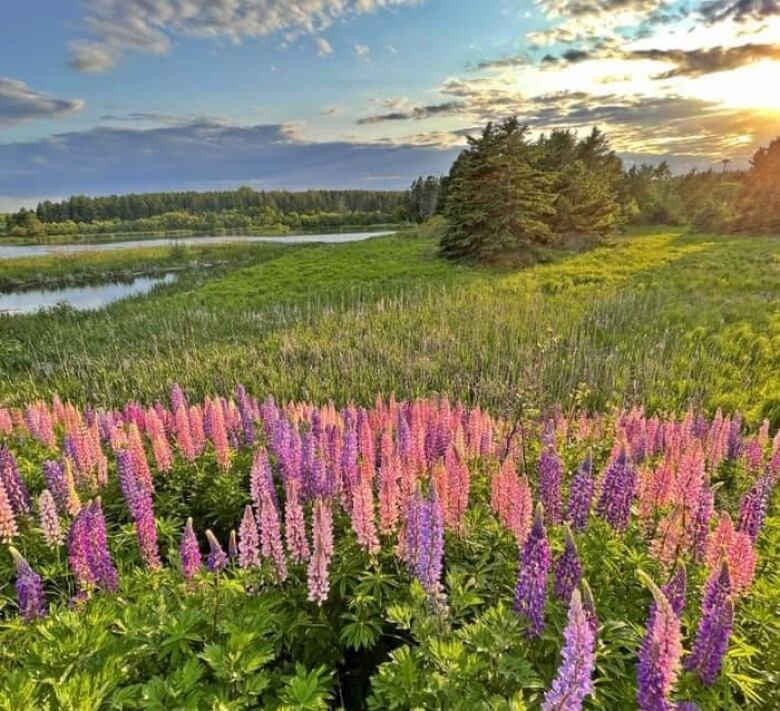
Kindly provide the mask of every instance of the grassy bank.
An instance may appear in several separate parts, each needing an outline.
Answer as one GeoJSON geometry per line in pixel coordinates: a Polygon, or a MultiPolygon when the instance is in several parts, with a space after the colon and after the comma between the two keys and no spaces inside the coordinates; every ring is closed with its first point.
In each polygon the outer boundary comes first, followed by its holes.
{"type": "Polygon", "coordinates": [[[548,253],[546,263],[513,270],[477,270],[440,261],[432,238],[390,237],[346,245],[327,245],[280,253],[257,263],[206,278],[185,279],[150,296],[119,303],[99,313],[59,313],[0,319],[0,368],[5,374],[0,397],[18,401],[56,390],[66,397],[103,403],[163,397],[171,381],[180,381],[192,394],[231,389],[238,380],[277,397],[371,401],[378,391],[408,397],[442,390],[504,411],[522,401],[540,405],[577,403],[596,408],[637,401],[668,411],[693,404],[743,410],[753,422],[765,416],[780,423],[780,243],[777,239],[691,235],[666,230],[627,236],[583,253],[548,253]]]}
{"type": "Polygon", "coordinates": [[[0,260],[0,290],[6,291],[27,286],[53,286],[88,283],[159,273],[173,270],[211,266],[238,266],[251,263],[255,264],[282,254],[289,246],[264,243],[232,243],[219,245],[160,247],[142,247],[126,250],[85,252],[76,254],[61,254],[0,260]]]}

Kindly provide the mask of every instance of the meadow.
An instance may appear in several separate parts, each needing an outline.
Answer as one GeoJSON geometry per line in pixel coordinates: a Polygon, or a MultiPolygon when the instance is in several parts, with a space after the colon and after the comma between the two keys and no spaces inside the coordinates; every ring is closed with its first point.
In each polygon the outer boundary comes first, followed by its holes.
{"type": "MultiPolygon", "coordinates": [[[[0,319],[0,536],[9,544],[0,556],[0,702],[2,709],[576,709],[773,709],[779,704],[777,554],[780,538],[775,488],[780,472],[780,248],[777,238],[694,234],[662,227],[615,237],[584,249],[537,248],[527,264],[476,268],[444,262],[426,229],[344,245],[234,248],[218,269],[184,271],[176,283],[94,313],[62,310],[0,319]]],[[[159,265],[173,256],[129,254],[97,260],[85,272],[159,265]]],[[[5,263],[4,278],[62,273],[58,263],[5,263]]]]}

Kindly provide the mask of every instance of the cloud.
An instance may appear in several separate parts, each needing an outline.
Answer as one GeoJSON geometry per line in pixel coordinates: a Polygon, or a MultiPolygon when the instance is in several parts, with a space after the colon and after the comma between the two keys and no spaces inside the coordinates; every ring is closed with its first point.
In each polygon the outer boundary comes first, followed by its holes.
{"type": "Polygon", "coordinates": [[[360,57],[367,57],[370,53],[370,48],[366,45],[356,42],[353,47],[353,50],[356,55],[360,57]]]}
{"type": "Polygon", "coordinates": [[[313,41],[316,47],[318,55],[322,57],[326,57],[333,54],[333,48],[331,44],[325,39],[321,37],[315,37],[313,41]]]}
{"type": "Polygon", "coordinates": [[[352,15],[368,13],[387,8],[415,4],[422,0],[286,0],[84,0],[87,10],[82,28],[87,36],[71,43],[71,66],[81,71],[104,71],[113,67],[127,51],[160,54],[170,51],[173,37],[180,36],[221,39],[237,43],[247,38],[258,38],[283,32],[288,41],[302,34],[315,34],[332,25],[336,20],[352,15]]]}
{"type": "Polygon", "coordinates": [[[705,19],[711,22],[718,22],[730,18],[738,22],[743,22],[751,20],[763,20],[773,16],[780,16],[780,2],[776,0],[712,0],[705,2],[700,11],[705,19]]]}
{"type": "Polygon", "coordinates": [[[11,125],[37,119],[58,117],[77,112],[84,108],[85,102],[79,99],[59,99],[39,91],[30,88],[24,82],[0,76],[0,127],[11,125]]]}
{"type": "Polygon", "coordinates": [[[31,142],[0,144],[0,195],[17,197],[48,195],[90,194],[175,189],[201,189],[249,184],[259,187],[292,189],[342,187],[403,188],[417,175],[446,172],[458,151],[438,146],[390,145],[341,141],[311,142],[301,139],[294,126],[276,124],[270,125],[238,126],[202,121],[194,124],[149,129],[101,127],[85,131],[67,133],[31,142]]]}
{"type": "Polygon", "coordinates": [[[688,50],[674,49],[661,50],[655,49],[637,50],[624,54],[624,58],[633,59],[647,59],[665,62],[675,65],[673,69],[657,75],[652,78],[665,79],[681,76],[695,77],[711,73],[731,70],[766,59],[780,60],[780,45],[760,44],[746,44],[727,48],[721,47],[688,50]]]}
{"type": "Polygon", "coordinates": [[[381,123],[391,121],[399,121],[412,119],[416,120],[420,120],[442,115],[453,114],[461,112],[467,106],[464,102],[450,101],[444,103],[425,106],[415,106],[407,109],[392,111],[387,113],[374,115],[365,117],[358,120],[356,124],[363,125],[367,125],[381,123]]]}

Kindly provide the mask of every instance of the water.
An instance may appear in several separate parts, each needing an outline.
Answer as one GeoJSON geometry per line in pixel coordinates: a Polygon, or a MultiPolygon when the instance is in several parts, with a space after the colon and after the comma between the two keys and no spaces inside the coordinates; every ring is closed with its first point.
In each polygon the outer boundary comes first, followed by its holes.
{"type": "Polygon", "coordinates": [[[331,234],[317,234],[293,235],[277,237],[269,236],[249,236],[233,235],[125,240],[99,243],[46,244],[24,245],[0,245],[0,259],[9,259],[38,256],[129,249],[144,247],[154,247],[184,245],[208,245],[232,242],[268,242],[282,244],[341,243],[360,241],[373,237],[390,234],[390,230],[380,232],[362,232],[331,234]]]}
{"type": "Polygon", "coordinates": [[[99,309],[119,299],[146,293],[159,284],[170,283],[176,278],[176,274],[167,274],[160,277],[138,277],[127,283],[112,283],[51,289],[40,289],[10,293],[0,293],[0,313],[19,314],[30,313],[64,303],[78,310],[99,309]]]}

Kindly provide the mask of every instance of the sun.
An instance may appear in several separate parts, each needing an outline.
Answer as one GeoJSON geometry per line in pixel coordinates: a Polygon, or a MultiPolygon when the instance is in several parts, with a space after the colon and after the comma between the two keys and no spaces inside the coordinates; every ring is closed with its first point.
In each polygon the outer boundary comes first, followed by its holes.
{"type": "Polygon", "coordinates": [[[727,72],[714,73],[697,79],[691,82],[691,93],[702,99],[714,101],[728,107],[761,110],[780,113],[780,92],[776,88],[780,79],[780,62],[766,60],[756,64],[727,72]]]}

